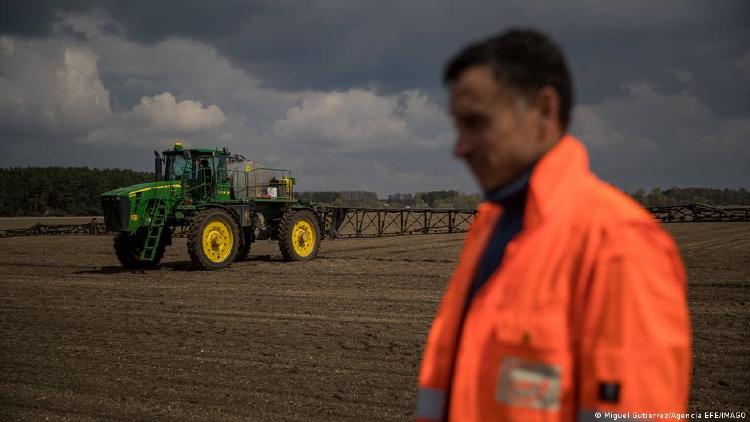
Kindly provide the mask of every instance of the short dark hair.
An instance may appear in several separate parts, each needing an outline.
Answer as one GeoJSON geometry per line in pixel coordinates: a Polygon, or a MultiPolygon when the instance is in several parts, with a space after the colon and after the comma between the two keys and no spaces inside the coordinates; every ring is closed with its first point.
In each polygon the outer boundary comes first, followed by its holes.
{"type": "Polygon", "coordinates": [[[573,104],[573,87],[571,75],[562,51],[546,34],[532,29],[512,29],[506,32],[467,46],[448,62],[443,72],[443,82],[447,85],[453,84],[469,67],[481,65],[491,65],[497,81],[517,89],[524,95],[532,95],[545,86],[553,87],[560,97],[559,121],[563,130],[567,129],[573,104]]]}

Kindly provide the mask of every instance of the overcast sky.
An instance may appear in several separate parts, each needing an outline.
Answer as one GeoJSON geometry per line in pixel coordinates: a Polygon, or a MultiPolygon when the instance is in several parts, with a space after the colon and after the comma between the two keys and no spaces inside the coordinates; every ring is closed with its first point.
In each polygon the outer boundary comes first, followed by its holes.
{"type": "Polygon", "coordinates": [[[269,166],[291,168],[301,190],[371,190],[382,194],[442,189],[476,192],[480,190],[463,164],[450,157],[454,133],[446,113],[447,95],[440,83],[441,67],[462,45],[515,26],[531,26],[548,32],[562,45],[574,74],[576,99],[572,131],[588,146],[593,170],[604,179],[628,191],[659,186],[750,187],[750,1],[520,1],[280,1],[25,1],[6,1],[0,9],[0,167],[61,165],[152,170],[154,149],[165,149],[178,137],[190,146],[223,146],[269,166]]]}

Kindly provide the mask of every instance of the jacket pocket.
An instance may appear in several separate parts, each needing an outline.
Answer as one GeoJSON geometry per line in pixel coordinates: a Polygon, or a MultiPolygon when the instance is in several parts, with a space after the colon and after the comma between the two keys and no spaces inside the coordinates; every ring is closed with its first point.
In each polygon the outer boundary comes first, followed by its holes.
{"type": "Polygon", "coordinates": [[[484,392],[483,402],[488,403],[483,414],[497,415],[497,420],[520,421],[555,421],[563,419],[564,404],[570,393],[571,354],[568,345],[568,332],[566,314],[561,308],[552,307],[544,309],[505,309],[499,312],[493,323],[492,334],[487,340],[482,352],[479,390],[484,392]]]}

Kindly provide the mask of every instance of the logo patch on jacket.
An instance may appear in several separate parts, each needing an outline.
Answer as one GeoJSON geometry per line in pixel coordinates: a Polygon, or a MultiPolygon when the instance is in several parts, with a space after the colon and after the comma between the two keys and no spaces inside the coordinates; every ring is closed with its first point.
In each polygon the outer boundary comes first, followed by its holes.
{"type": "Polygon", "coordinates": [[[512,406],[534,409],[554,411],[559,409],[560,403],[560,385],[561,371],[560,366],[526,360],[516,357],[504,357],[501,363],[496,387],[495,398],[501,403],[512,406]]]}

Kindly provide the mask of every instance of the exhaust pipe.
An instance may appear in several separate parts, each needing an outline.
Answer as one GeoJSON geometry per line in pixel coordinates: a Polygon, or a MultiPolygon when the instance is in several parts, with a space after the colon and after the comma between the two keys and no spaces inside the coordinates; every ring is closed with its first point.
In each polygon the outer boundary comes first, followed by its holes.
{"type": "Polygon", "coordinates": [[[155,181],[159,181],[163,179],[162,166],[162,159],[158,151],[154,150],[155,158],[155,171],[154,169],[155,177],[155,181]]]}

